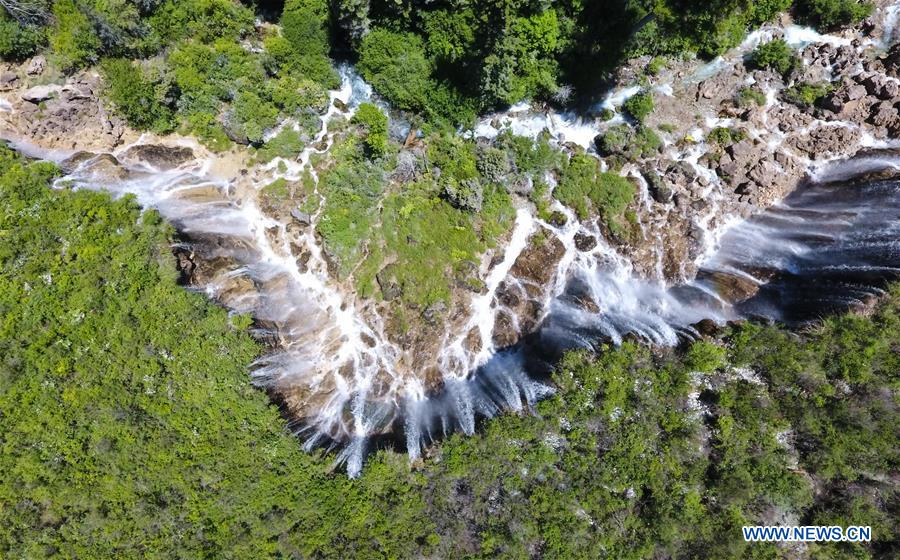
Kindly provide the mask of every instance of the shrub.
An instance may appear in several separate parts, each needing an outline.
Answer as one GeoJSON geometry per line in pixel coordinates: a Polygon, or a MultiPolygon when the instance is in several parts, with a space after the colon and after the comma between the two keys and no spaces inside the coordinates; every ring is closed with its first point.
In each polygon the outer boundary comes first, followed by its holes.
{"type": "Polygon", "coordinates": [[[760,44],[749,56],[748,62],[754,67],[760,69],[772,69],[786,77],[795,69],[799,62],[796,56],[788,44],[782,39],[776,39],[766,43],[760,44]]]}
{"type": "Polygon", "coordinates": [[[362,103],[357,110],[351,119],[351,123],[359,125],[364,131],[364,142],[366,153],[371,157],[380,157],[386,153],[388,145],[388,118],[378,107],[370,103],[362,103]]]}
{"type": "Polygon", "coordinates": [[[101,46],[101,42],[88,18],[79,10],[73,0],[61,0],[54,3],[52,8],[55,24],[49,36],[49,42],[61,68],[66,71],[71,71],[95,62],[101,46]]]}
{"type": "Polygon", "coordinates": [[[707,139],[709,142],[717,144],[721,146],[727,146],[741,141],[746,138],[746,132],[742,129],[732,129],[725,127],[719,127],[714,129],[708,134],[707,139]]]}
{"type": "Polygon", "coordinates": [[[510,163],[507,153],[502,150],[491,147],[485,147],[478,150],[477,169],[486,180],[490,182],[499,184],[505,181],[510,172],[510,163]]]}
{"type": "Polygon", "coordinates": [[[328,25],[328,4],[323,0],[286,0],[281,20],[283,37],[290,45],[290,51],[281,50],[280,56],[288,56],[289,60],[281,61],[295,68],[307,77],[329,87],[337,87],[339,81],[328,57],[329,48],[328,25]]]}
{"type": "Polygon", "coordinates": [[[44,30],[35,26],[21,25],[17,22],[6,18],[2,11],[0,11],[0,58],[16,61],[21,61],[35,54],[40,47],[46,40],[46,36],[44,30]]]}
{"type": "Polygon", "coordinates": [[[636,129],[624,124],[611,126],[595,140],[598,153],[604,156],[620,156],[631,161],[650,156],[660,148],[662,141],[656,133],[648,127],[640,126],[636,129]]]}
{"type": "Polygon", "coordinates": [[[623,109],[633,118],[639,123],[642,123],[646,117],[650,115],[654,109],[654,103],[652,94],[648,91],[643,91],[628,98],[623,105],[623,109]]]}
{"type": "Polygon", "coordinates": [[[647,65],[645,69],[646,74],[653,76],[657,76],[666,66],[666,58],[661,56],[657,56],[653,57],[647,65]]]}
{"type": "Polygon", "coordinates": [[[785,100],[796,105],[804,107],[809,107],[814,105],[823,97],[829,93],[835,88],[831,83],[819,83],[815,84],[809,83],[799,83],[785,90],[782,94],[785,100]]]}
{"type": "Polygon", "coordinates": [[[265,132],[276,125],[279,112],[275,105],[262,97],[251,89],[239,91],[233,102],[233,113],[234,123],[239,131],[243,133],[252,144],[262,144],[265,132]]]}
{"type": "Polygon", "coordinates": [[[304,149],[305,145],[299,133],[290,127],[286,127],[275,136],[266,142],[257,150],[256,155],[257,159],[262,162],[269,162],[277,157],[281,157],[286,159],[295,158],[304,149]]]}
{"type": "Polygon", "coordinates": [[[357,67],[362,75],[380,93],[396,107],[403,110],[422,111],[428,106],[428,92],[433,86],[430,79],[430,66],[425,54],[421,38],[412,34],[403,34],[377,28],[365,36],[360,47],[360,57],[357,67]]]}
{"type": "Polygon", "coordinates": [[[633,198],[635,189],[629,180],[614,173],[600,171],[599,160],[586,154],[574,154],[564,169],[559,184],[552,194],[562,203],[573,208],[581,219],[587,219],[592,212],[601,215],[606,223],[612,227],[633,198]]]}
{"type": "Polygon", "coordinates": [[[107,96],[119,113],[123,115],[130,125],[140,130],[152,130],[159,133],[170,132],[174,127],[173,112],[161,102],[163,92],[159,91],[153,80],[147,78],[141,68],[126,59],[105,59],[101,66],[105,79],[107,96]]]}
{"type": "Polygon", "coordinates": [[[744,107],[752,105],[763,106],[767,103],[766,95],[756,87],[746,86],[740,89],[738,93],[737,101],[740,106],[744,107]]]}
{"type": "Polygon", "coordinates": [[[869,16],[874,8],[873,4],[865,1],[861,2],[856,0],[799,0],[797,9],[800,20],[822,30],[829,30],[857,23],[869,16]]]}

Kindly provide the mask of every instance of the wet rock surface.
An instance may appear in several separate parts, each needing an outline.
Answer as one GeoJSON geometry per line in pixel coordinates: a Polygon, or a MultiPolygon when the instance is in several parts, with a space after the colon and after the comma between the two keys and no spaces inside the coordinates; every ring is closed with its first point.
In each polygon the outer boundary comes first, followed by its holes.
{"type": "Polygon", "coordinates": [[[170,146],[155,144],[140,144],[128,148],[122,155],[123,159],[132,160],[139,163],[144,163],[149,165],[156,169],[166,171],[177,167],[185,163],[194,159],[194,153],[192,149],[188,147],[176,146],[170,146]]]}

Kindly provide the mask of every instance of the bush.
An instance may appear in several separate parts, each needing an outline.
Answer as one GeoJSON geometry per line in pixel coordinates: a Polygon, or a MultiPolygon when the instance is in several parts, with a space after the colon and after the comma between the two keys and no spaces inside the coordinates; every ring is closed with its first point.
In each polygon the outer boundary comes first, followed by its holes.
{"type": "MultiPolygon", "coordinates": [[[[328,57],[329,48],[328,25],[329,18],[328,5],[324,0],[286,0],[281,20],[282,31],[284,38],[290,45],[290,51],[281,50],[282,62],[295,68],[305,76],[329,88],[339,86],[339,81],[328,57]],[[287,56],[290,60],[283,60],[287,56]]],[[[266,45],[271,47],[272,43],[266,45]]]]}
{"type": "Polygon", "coordinates": [[[158,133],[165,133],[174,129],[173,111],[161,102],[164,93],[158,90],[154,82],[159,82],[147,78],[141,68],[126,59],[105,59],[101,66],[105,79],[106,89],[105,93],[116,109],[128,122],[133,127],[140,130],[152,130],[158,133]]]}
{"type": "Polygon", "coordinates": [[[619,156],[631,161],[652,155],[662,146],[662,141],[656,133],[648,127],[640,126],[636,129],[624,124],[620,124],[610,127],[595,140],[598,153],[603,156],[619,156]]]}
{"type": "Polygon", "coordinates": [[[851,0],[799,0],[797,8],[800,20],[822,30],[830,30],[858,23],[870,15],[874,8],[873,4],[865,1],[851,0]]]}
{"type": "Polygon", "coordinates": [[[0,58],[16,61],[21,61],[35,54],[46,40],[46,36],[44,30],[35,26],[24,26],[12,20],[6,18],[0,10],[0,58]]]}
{"type": "Polygon", "coordinates": [[[776,39],[766,43],[760,44],[749,56],[748,62],[754,67],[760,69],[772,69],[785,77],[789,75],[796,67],[799,61],[790,46],[782,39],[776,39]]]}
{"type": "Polygon", "coordinates": [[[765,105],[767,101],[766,95],[758,89],[750,86],[745,86],[740,89],[738,93],[737,102],[739,106],[744,107],[750,106],[752,104],[760,107],[765,105]]]}
{"type": "Polygon", "coordinates": [[[808,83],[801,83],[793,86],[785,90],[782,95],[789,102],[802,107],[810,107],[816,104],[822,98],[833,90],[834,86],[829,83],[820,83],[816,84],[808,83]]]}
{"type": "Polygon", "coordinates": [[[424,111],[428,105],[428,94],[433,85],[430,79],[430,66],[425,54],[421,38],[412,34],[402,34],[377,28],[365,36],[360,47],[360,56],[357,67],[364,78],[371,83],[373,87],[396,107],[401,110],[424,111]]]}
{"type": "Polygon", "coordinates": [[[709,142],[717,144],[721,146],[727,146],[741,141],[746,138],[746,132],[742,129],[733,129],[725,127],[719,127],[714,129],[708,134],[707,139],[709,142]]]}
{"type": "Polygon", "coordinates": [[[388,118],[378,107],[370,103],[361,103],[356,112],[351,119],[351,123],[359,125],[364,131],[364,142],[365,150],[368,156],[376,158],[383,156],[386,152],[388,147],[388,118]]]}
{"type": "Polygon", "coordinates": [[[553,194],[559,201],[573,208],[581,219],[587,219],[592,213],[599,214],[610,227],[614,228],[617,221],[633,198],[635,190],[633,185],[629,180],[614,173],[600,171],[599,160],[586,154],[574,154],[564,169],[559,183],[553,194]]]}
{"type": "Polygon", "coordinates": [[[96,61],[101,47],[101,42],[88,18],[79,10],[73,0],[59,0],[53,4],[53,13],[55,24],[49,36],[49,42],[60,67],[65,71],[70,71],[83,67],[96,61]]]}
{"type": "Polygon", "coordinates": [[[256,158],[261,162],[269,162],[277,157],[281,157],[287,159],[296,158],[305,147],[304,143],[299,132],[290,127],[286,127],[275,136],[263,144],[256,152],[256,158]]]}
{"type": "Polygon", "coordinates": [[[623,110],[639,123],[642,123],[646,117],[652,113],[654,109],[654,103],[652,93],[648,91],[643,91],[628,98],[623,105],[623,110]]]}
{"type": "Polygon", "coordinates": [[[235,130],[239,131],[253,144],[261,144],[266,131],[274,127],[278,121],[279,112],[273,103],[263,98],[251,88],[243,91],[239,91],[233,102],[233,123],[235,130]]]}
{"type": "Polygon", "coordinates": [[[666,61],[665,57],[661,56],[653,57],[647,65],[645,69],[646,74],[653,76],[657,76],[666,66],[666,61]]]}

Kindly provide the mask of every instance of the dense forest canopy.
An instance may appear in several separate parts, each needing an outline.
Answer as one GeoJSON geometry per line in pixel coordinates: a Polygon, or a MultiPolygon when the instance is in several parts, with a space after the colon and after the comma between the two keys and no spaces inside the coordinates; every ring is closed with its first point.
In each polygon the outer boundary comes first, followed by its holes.
{"type": "Polygon", "coordinates": [[[860,20],[871,11],[871,5],[853,0],[710,0],[570,0],[556,1],[514,0],[436,1],[288,0],[284,3],[239,4],[233,0],[58,0],[2,0],[0,57],[24,58],[47,46],[66,72],[109,58],[143,59],[140,70],[112,70],[113,82],[144,103],[146,113],[132,120],[144,128],[166,130],[175,125],[169,115],[177,111],[195,132],[221,136],[210,116],[219,101],[234,101],[231,136],[258,142],[255,131],[286,110],[284,89],[306,81],[308,89],[336,85],[327,54],[358,62],[362,73],[396,108],[415,112],[436,123],[467,123],[478,113],[527,99],[545,99],[561,104],[596,98],[614,68],[626,58],[644,54],[680,56],[691,52],[709,58],[737,44],[749,28],[775,18],[780,12],[793,8],[801,20],[826,30],[860,20]],[[254,30],[254,15],[281,23],[281,32],[270,28],[254,30]],[[241,40],[258,39],[260,52],[238,48],[241,40]],[[268,81],[253,79],[256,75],[274,78],[268,81]]]}
{"type": "Polygon", "coordinates": [[[596,356],[570,354],[553,375],[559,391],[531,412],[494,418],[475,436],[453,435],[412,468],[404,456],[384,449],[373,455],[357,481],[333,470],[333,455],[304,453],[264,394],[249,387],[246,366],[260,350],[247,333],[248,316],[232,315],[178,286],[170,246],[174,231],[152,211],[142,212],[130,197],[114,201],[102,193],[48,188],[58,171],[52,164],[29,162],[0,147],[0,484],[0,557],[193,558],[525,558],[644,558],[655,557],[776,558],[792,551],[769,544],[747,544],[740,538],[740,525],[770,523],[872,525],[872,544],[810,544],[812,558],[895,557],[898,550],[899,495],[889,479],[897,473],[900,423],[895,395],[900,369],[900,291],[894,289],[872,315],[834,317],[802,335],[751,323],[731,330],[724,338],[697,341],[685,352],[655,353],[631,342],[596,356]]]}

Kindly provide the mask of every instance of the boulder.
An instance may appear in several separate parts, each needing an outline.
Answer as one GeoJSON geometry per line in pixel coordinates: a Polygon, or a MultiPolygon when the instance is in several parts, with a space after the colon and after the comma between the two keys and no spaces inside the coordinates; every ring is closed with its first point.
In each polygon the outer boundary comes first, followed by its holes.
{"type": "Polygon", "coordinates": [[[872,107],[868,122],[876,126],[893,128],[898,125],[898,111],[890,101],[881,101],[872,107]]]}
{"type": "Polygon", "coordinates": [[[27,66],[26,71],[27,74],[33,76],[39,75],[43,73],[45,69],[47,64],[46,59],[43,55],[38,55],[30,60],[27,66]]]}
{"type": "Polygon", "coordinates": [[[383,299],[387,301],[393,300],[402,295],[402,290],[396,281],[395,272],[395,266],[392,264],[386,266],[376,274],[376,280],[381,290],[383,299]]]}
{"type": "Polygon", "coordinates": [[[574,243],[576,247],[579,251],[586,252],[593,250],[597,246],[597,242],[596,238],[592,235],[586,234],[579,232],[574,237],[574,243]]]}
{"type": "Polygon", "coordinates": [[[180,146],[169,146],[154,144],[144,144],[132,146],[123,153],[123,157],[139,161],[148,164],[157,169],[162,170],[170,170],[194,158],[194,154],[191,148],[180,146]]]}
{"type": "Polygon", "coordinates": [[[303,227],[308,227],[311,223],[312,218],[310,214],[302,211],[298,208],[295,208],[290,211],[291,216],[297,224],[303,227]]]}
{"type": "Polygon", "coordinates": [[[641,170],[641,174],[647,183],[648,191],[653,200],[662,204],[666,204],[672,201],[674,194],[672,190],[665,182],[656,170],[648,167],[641,170]]]}
{"type": "Polygon", "coordinates": [[[540,286],[544,286],[554,277],[556,270],[556,265],[565,253],[565,247],[558,238],[545,232],[532,235],[527,246],[513,263],[510,273],[521,281],[527,281],[540,286]]]}
{"type": "Polygon", "coordinates": [[[0,91],[9,91],[13,89],[17,86],[19,79],[18,75],[13,72],[8,71],[0,73],[0,91]]]}
{"type": "Polygon", "coordinates": [[[37,104],[46,101],[55,97],[60,90],[59,86],[48,85],[32,87],[21,94],[21,98],[25,101],[37,104]]]}

